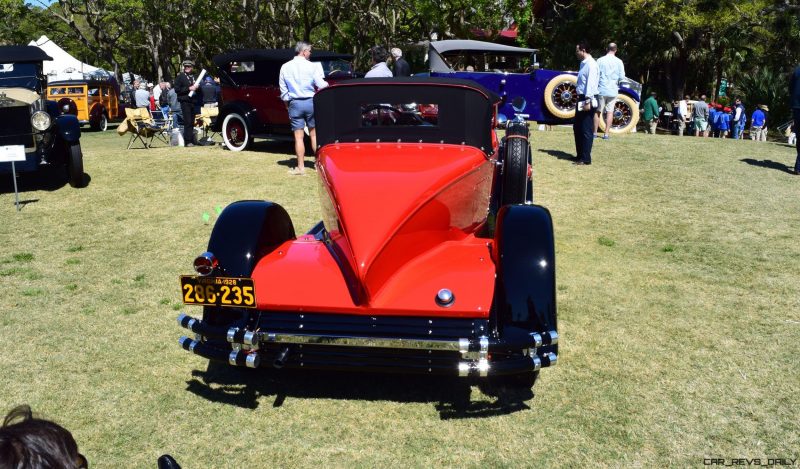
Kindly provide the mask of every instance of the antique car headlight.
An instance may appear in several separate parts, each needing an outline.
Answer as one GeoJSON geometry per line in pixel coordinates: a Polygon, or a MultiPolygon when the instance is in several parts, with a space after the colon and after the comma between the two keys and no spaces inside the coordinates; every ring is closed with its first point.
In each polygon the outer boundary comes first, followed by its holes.
{"type": "Polygon", "coordinates": [[[37,111],[33,113],[31,119],[31,123],[34,128],[39,131],[44,131],[50,128],[51,124],[51,119],[48,113],[43,111],[37,111]]]}

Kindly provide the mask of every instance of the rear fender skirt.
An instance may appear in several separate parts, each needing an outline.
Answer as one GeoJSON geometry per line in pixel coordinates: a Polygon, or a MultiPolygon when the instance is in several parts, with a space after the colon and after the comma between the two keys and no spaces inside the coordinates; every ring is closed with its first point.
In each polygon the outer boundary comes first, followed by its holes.
{"type": "Polygon", "coordinates": [[[290,218],[284,208],[277,204],[266,201],[238,201],[225,208],[216,222],[207,249],[216,256],[225,274],[231,276],[249,277],[259,259],[287,240],[295,239],[295,231],[290,218]]]}
{"type": "Polygon", "coordinates": [[[55,124],[57,133],[61,140],[68,143],[75,143],[79,141],[81,133],[80,130],[80,124],[76,116],[69,114],[62,114],[55,119],[55,124]]]}
{"type": "Polygon", "coordinates": [[[493,254],[497,265],[497,275],[495,293],[495,317],[497,328],[502,335],[503,328],[509,326],[517,327],[534,332],[557,331],[554,239],[551,215],[546,208],[536,205],[509,205],[501,208],[498,213],[493,254]]]}

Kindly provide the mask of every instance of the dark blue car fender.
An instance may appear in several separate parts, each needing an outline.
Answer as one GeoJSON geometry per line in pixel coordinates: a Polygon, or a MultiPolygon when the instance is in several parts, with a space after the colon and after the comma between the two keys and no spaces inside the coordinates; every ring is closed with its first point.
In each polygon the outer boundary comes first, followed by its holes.
{"type": "Polygon", "coordinates": [[[79,142],[81,134],[80,128],[80,124],[76,116],[69,114],[62,114],[55,119],[55,124],[56,132],[60,140],[70,144],[79,142]]]}
{"type": "MultiPolygon", "coordinates": [[[[554,236],[551,215],[546,208],[536,205],[507,205],[500,209],[497,216],[493,253],[497,267],[497,273],[495,293],[495,308],[497,328],[502,337],[503,328],[522,329],[533,332],[545,333],[557,330],[554,236]]],[[[541,351],[545,352],[556,351],[556,344],[541,351]]]]}

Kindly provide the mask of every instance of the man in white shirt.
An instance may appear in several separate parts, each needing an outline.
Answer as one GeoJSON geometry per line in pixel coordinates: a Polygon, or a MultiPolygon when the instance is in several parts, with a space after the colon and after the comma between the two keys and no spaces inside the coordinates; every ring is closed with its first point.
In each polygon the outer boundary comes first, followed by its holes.
{"type": "Polygon", "coordinates": [[[304,127],[308,127],[313,151],[316,152],[316,136],[313,103],[313,96],[317,90],[327,87],[328,83],[324,79],[324,73],[320,63],[311,63],[309,59],[313,47],[309,44],[300,40],[295,47],[297,55],[290,61],[281,66],[279,77],[280,96],[287,107],[295,142],[295,150],[297,158],[297,167],[288,172],[294,175],[305,175],[304,157],[305,153],[304,136],[304,127]]]}
{"type": "Polygon", "coordinates": [[[596,61],[599,72],[599,83],[598,87],[599,91],[598,104],[594,127],[594,134],[596,137],[601,117],[602,119],[605,114],[605,130],[603,140],[609,140],[609,133],[613,120],[614,109],[617,98],[620,81],[625,77],[625,71],[623,62],[616,57],[617,47],[616,43],[609,43],[607,50],[607,54],[596,61]]]}
{"type": "Polygon", "coordinates": [[[591,165],[591,152],[594,134],[593,134],[595,111],[597,107],[597,100],[599,80],[599,72],[597,64],[590,54],[588,45],[583,42],[576,46],[576,55],[581,61],[579,72],[577,77],[576,92],[578,96],[575,119],[573,127],[577,156],[574,165],[591,165]]]}
{"type": "Polygon", "coordinates": [[[385,48],[379,46],[375,46],[368,50],[373,64],[370,70],[365,74],[365,78],[388,77],[393,77],[391,70],[387,67],[387,62],[389,55],[385,48]]]}
{"type": "Polygon", "coordinates": [[[684,96],[684,99],[678,102],[678,117],[677,115],[678,123],[678,135],[683,136],[686,126],[686,124],[690,117],[688,106],[689,96],[684,96]]]}

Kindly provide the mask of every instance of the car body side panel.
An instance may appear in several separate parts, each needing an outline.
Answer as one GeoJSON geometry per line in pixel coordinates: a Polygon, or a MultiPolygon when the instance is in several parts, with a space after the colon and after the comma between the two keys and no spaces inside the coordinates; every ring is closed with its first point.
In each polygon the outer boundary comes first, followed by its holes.
{"type": "Polygon", "coordinates": [[[544,89],[549,81],[556,76],[564,72],[540,69],[528,74],[493,72],[455,72],[449,73],[431,72],[432,77],[460,78],[474,81],[495,92],[504,100],[498,108],[498,112],[510,117],[515,115],[510,103],[514,96],[523,96],[526,100],[526,106],[524,113],[529,115],[528,120],[546,122],[550,121],[561,122],[562,120],[553,116],[548,112],[544,103],[544,89]]]}
{"type": "Polygon", "coordinates": [[[457,242],[445,242],[404,264],[368,304],[355,305],[340,269],[323,242],[307,234],[282,244],[260,260],[253,271],[257,304],[259,310],[310,312],[341,314],[487,318],[489,313],[493,297],[495,269],[487,245],[487,240],[470,236],[457,242]],[[436,293],[443,288],[449,288],[454,292],[456,300],[450,307],[441,307],[435,304],[436,293]],[[315,272],[310,278],[308,272],[315,272]]]}
{"type": "Polygon", "coordinates": [[[486,215],[493,165],[479,149],[455,145],[409,144],[403,143],[371,144],[336,144],[323,147],[319,153],[318,167],[338,216],[339,227],[348,241],[356,274],[361,280],[368,295],[374,295],[399,266],[438,243],[446,240],[462,238],[475,230],[486,215]],[[378,178],[382,184],[373,183],[378,178]]]}
{"type": "Polygon", "coordinates": [[[257,113],[259,123],[269,123],[264,127],[259,126],[250,130],[255,134],[264,133],[272,133],[272,126],[285,126],[289,124],[288,112],[280,97],[280,93],[277,86],[252,86],[244,85],[237,88],[227,87],[222,87],[223,99],[223,103],[231,103],[235,102],[246,103],[251,109],[255,109],[257,113]]]}

